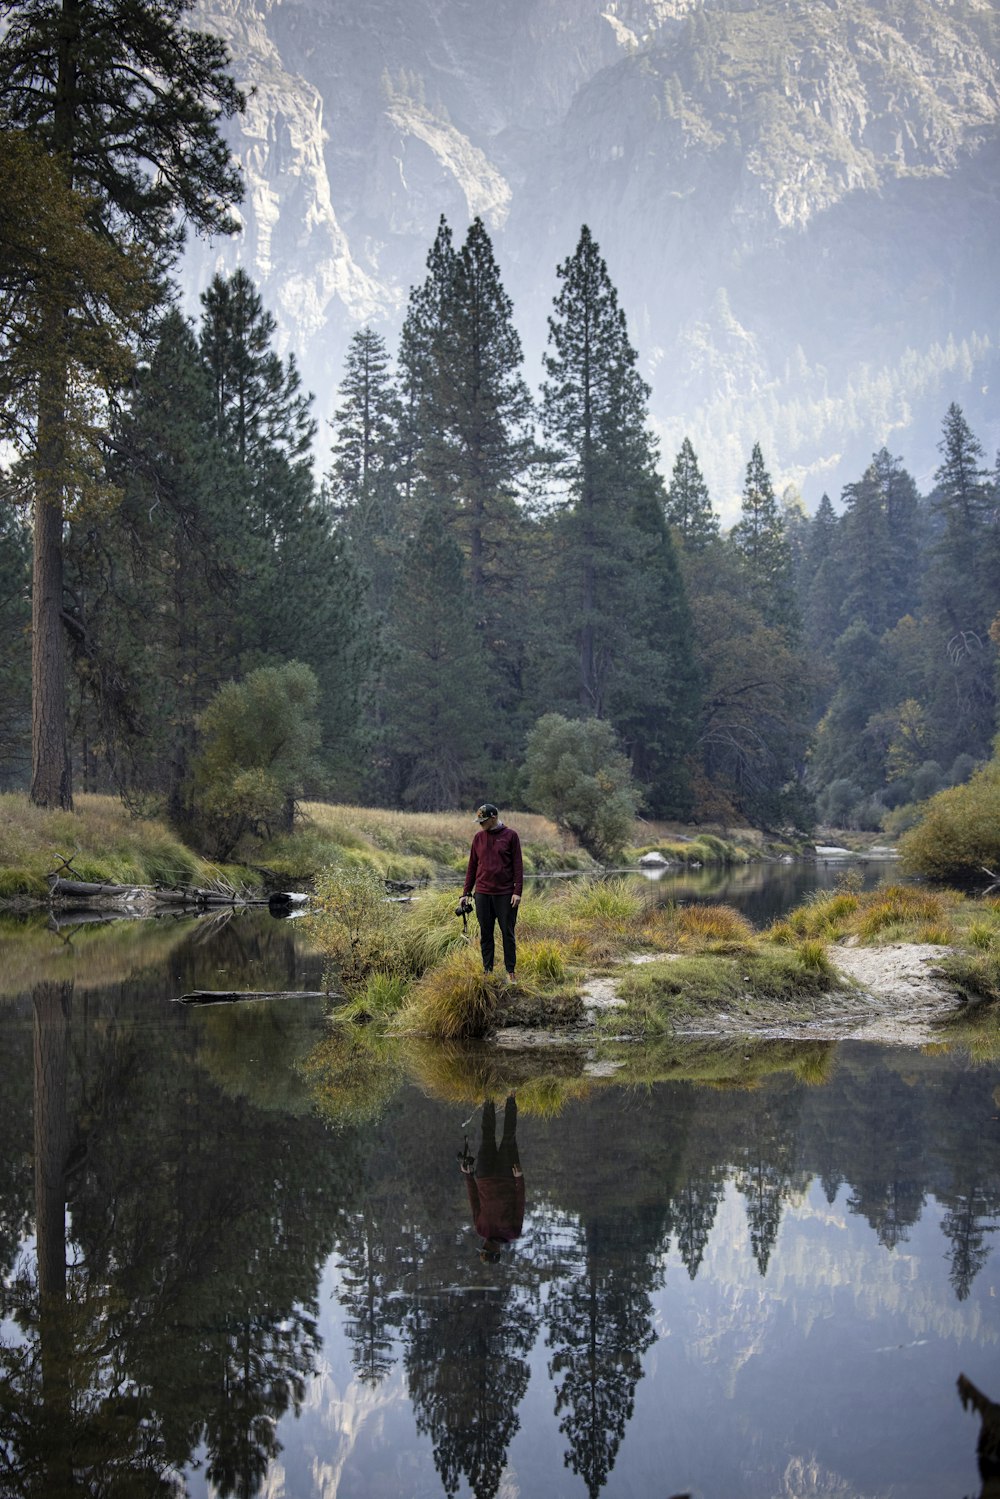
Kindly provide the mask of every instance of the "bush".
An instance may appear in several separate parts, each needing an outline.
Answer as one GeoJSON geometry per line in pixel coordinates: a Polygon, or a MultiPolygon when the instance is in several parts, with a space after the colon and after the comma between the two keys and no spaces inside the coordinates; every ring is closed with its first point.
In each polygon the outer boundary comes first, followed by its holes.
{"type": "Polygon", "coordinates": [[[327,869],[316,880],[316,912],[306,918],[307,928],[328,960],[323,982],[329,991],[339,982],[348,992],[359,992],[375,972],[391,973],[398,968],[398,908],[387,901],[383,879],[371,866],[327,869]]]}
{"type": "Polygon", "coordinates": [[[900,839],[899,849],[905,868],[939,881],[979,879],[985,870],[1000,871],[1000,761],[994,759],[964,784],[941,791],[926,804],[922,820],[900,839]]]}
{"type": "Polygon", "coordinates": [[[189,794],[189,809],[198,841],[218,859],[227,859],[247,832],[263,837],[282,826],[290,832],[293,804],[314,768],[313,757],[319,743],[319,728],[312,716],[318,699],[318,682],[311,668],[294,660],[281,667],[266,667],[250,673],[243,682],[226,682],[200,717],[202,748],[194,763],[189,794]]]}
{"type": "Polygon", "coordinates": [[[632,830],[639,797],[632,781],[630,762],[620,749],[613,728],[606,721],[594,719],[570,720],[558,714],[549,714],[539,719],[528,739],[524,769],[527,801],[553,819],[560,828],[574,835],[593,858],[606,864],[621,856],[632,830]]]}

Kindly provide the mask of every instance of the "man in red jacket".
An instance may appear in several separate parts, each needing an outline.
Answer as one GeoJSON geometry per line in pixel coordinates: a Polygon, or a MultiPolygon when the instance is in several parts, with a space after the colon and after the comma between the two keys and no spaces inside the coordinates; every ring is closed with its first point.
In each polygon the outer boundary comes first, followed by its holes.
{"type": "Polygon", "coordinates": [[[505,1104],[502,1139],[498,1150],[495,1134],[495,1105],[489,1098],[483,1103],[481,1144],[473,1165],[472,1155],[462,1157],[461,1162],[476,1231],[485,1240],[479,1254],[485,1263],[499,1261],[501,1248],[519,1238],[522,1231],[525,1203],[524,1180],[515,1136],[517,1109],[515,1095],[509,1095],[505,1104]]]}
{"type": "Polygon", "coordinates": [[[518,833],[501,823],[496,805],[484,802],[475,813],[480,827],[472,842],[463,891],[463,902],[474,889],[484,973],[492,973],[495,951],[494,925],[500,926],[507,980],[512,984],[515,978],[516,956],[515,923],[523,886],[522,854],[518,833]]]}

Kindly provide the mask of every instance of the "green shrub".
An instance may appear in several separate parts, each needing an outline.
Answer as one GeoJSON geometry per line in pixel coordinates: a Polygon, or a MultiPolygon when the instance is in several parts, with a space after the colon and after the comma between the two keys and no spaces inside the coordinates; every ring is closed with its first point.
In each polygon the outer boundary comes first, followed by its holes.
{"type": "Polygon", "coordinates": [[[199,719],[202,745],[193,765],[188,801],[193,831],[215,859],[227,859],[246,833],[265,837],[288,817],[293,801],[314,769],[314,755],[320,740],[320,728],[313,717],[319,690],[315,673],[304,663],[292,661],[280,667],[263,667],[249,674],[243,682],[228,682],[221,687],[199,719]]]}
{"type": "Polygon", "coordinates": [[[329,991],[339,982],[348,992],[358,992],[375,972],[396,972],[399,966],[398,907],[387,901],[383,879],[371,867],[326,869],[316,880],[316,910],[306,918],[306,928],[328,960],[324,976],[325,985],[329,991]]]}
{"type": "Polygon", "coordinates": [[[528,739],[524,769],[527,800],[575,837],[598,862],[609,864],[622,854],[633,828],[638,799],[629,760],[622,752],[611,724],[597,719],[569,720],[558,714],[547,714],[538,720],[528,739]]]}
{"type": "Polygon", "coordinates": [[[922,820],[901,837],[899,849],[905,868],[939,881],[981,879],[984,869],[1000,871],[1000,760],[995,759],[964,783],[941,791],[926,804],[922,820]]]}

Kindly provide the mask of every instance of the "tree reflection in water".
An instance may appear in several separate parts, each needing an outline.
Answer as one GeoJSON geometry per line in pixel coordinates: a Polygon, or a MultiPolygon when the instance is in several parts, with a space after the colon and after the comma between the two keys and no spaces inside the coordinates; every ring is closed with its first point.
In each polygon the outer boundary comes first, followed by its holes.
{"type": "Polygon", "coordinates": [[[37,984],[5,1031],[0,1116],[8,1146],[0,1163],[2,1310],[12,1331],[0,1349],[0,1491],[58,1499],[73,1492],[182,1495],[197,1463],[217,1495],[255,1496],[272,1482],[281,1448],[329,1351],[320,1347],[319,1283],[332,1261],[342,1337],[358,1381],[373,1392],[395,1377],[409,1397],[413,1430],[427,1437],[445,1494],[498,1495],[527,1409],[552,1412],[566,1468],[592,1497],[610,1484],[648,1368],[671,1253],[686,1287],[706,1270],[723,1202],[747,1225],[742,1252],[757,1278],[771,1276],[782,1217],[816,1179],[845,1212],[866,1221],[886,1254],[896,1254],[933,1196],[948,1254],[953,1305],[967,1300],[989,1256],[1000,1209],[1000,1142],[983,1121],[995,1111],[988,1070],[935,1069],[935,1059],[846,1050],[818,1087],[814,1052],[786,1050],[774,1075],[728,1076],[709,1089],[684,1080],[630,1091],[585,1078],[580,1057],[548,1058],[543,1084],[525,1063],[471,1049],[418,1089],[404,1085],[409,1053],[379,1039],[358,1070],[359,1039],[330,1036],[317,1012],[284,1009],[177,1011],[170,1026],[148,1024],[134,986],[121,981],[96,991],[54,980],[37,984]],[[520,1154],[529,1184],[523,1238],[484,1263],[455,1160],[462,1119],[485,1092],[517,1087],[520,1154]],[[33,1223],[37,1254],[23,1248],[33,1223]]]}
{"type": "Polygon", "coordinates": [[[34,1063],[24,1115],[34,1113],[36,1259],[6,1284],[3,1313],[18,1323],[23,1339],[0,1349],[0,1409],[6,1492],[56,1499],[80,1492],[163,1495],[185,1492],[180,1474],[204,1447],[208,1477],[218,1495],[255,1496],[280,1446],[276,1426],[286,1412],[298,1409],[318,1356],[316,1288],[320,1269],[334,1246],[336,1224],[360,1177],[354,1137],[346,1135],[335,1152],[321,1123],[276,1111],[263,1122],[247,1100],[230,1098],[198,1064],[199,1043],[209,1030],[199,1022],[175,1029],[166,1047],[161,1033],[139,1023],[124,988],[103,993],[98,1023],[71,1024],[73,985],[44,983],[34,989],[34,1063]]]}

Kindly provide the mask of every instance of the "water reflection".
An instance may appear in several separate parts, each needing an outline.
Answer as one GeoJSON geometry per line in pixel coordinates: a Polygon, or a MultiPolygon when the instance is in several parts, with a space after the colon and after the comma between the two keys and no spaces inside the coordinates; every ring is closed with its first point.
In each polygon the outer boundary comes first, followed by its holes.
{"type": "Polygon", "coordinates": [[[74,979],[49,959],[40,978],[0,1006],[0,1491],[14,1495],[282,1495],[282,1499],[342,1499],[374,1493],[804,1495],[955,1497],[977,1492],[974,1432],[953,1393],[959,1368],[977,1391],[1000,1388],[996,1239],[1000,1202],[997,1072],[953,1055],[818,1044],[715,1048],[703,1041],[623,1054],[617,1073],[577,1049],[537,1055],[383,1040],[328,1026],[315,1003],[190,1010],[170,1001],[221,968],[242,986],[256,964],[265,988],[278,968],[301,986],[303,959],[281,943],[233,924],[207,942],[172,933],[165,968],[135,969],[120,946],[81,945],[74,979]],[[506,1198],[483,1218],[482,1184],[503,1165],[506,1198]],[[456,1147],[472,1122],[473,1176],[456,1170],[456,1147]]]}
{"type": "Polygon", "coordinates": [[[525,1206],[525,1186],[516,1137],[517,1107],[515,1095],[509,1094],[505,1102],[502,1135],[498,1146],[496,1138],[496,1112],[493,1100],[486,1097],[481,1106],[481,1137],[477,1153],[473,1156],[465,1141],[460,1157],[460,1167],[464,1177],[474,1226],[483,1241],[479,1254],[484,1263],[498,1263],[503,1249],[521,1236],[525,1206]]]}
{"type": "Polygon", "coordinates": [[[789,863],[753,863],[742,866],[711,865],[700,869],[654,868],[636,876],[656,902],[675,901],[682,904],[697,902],[725,902],[738,910],[758,927],[764,927],[818,891],[833,890],[849,871],[863,890],[872,889],[884,881],[899,879],[899,862],[893,859],[846,860],[841,858],[789,863]]]}

